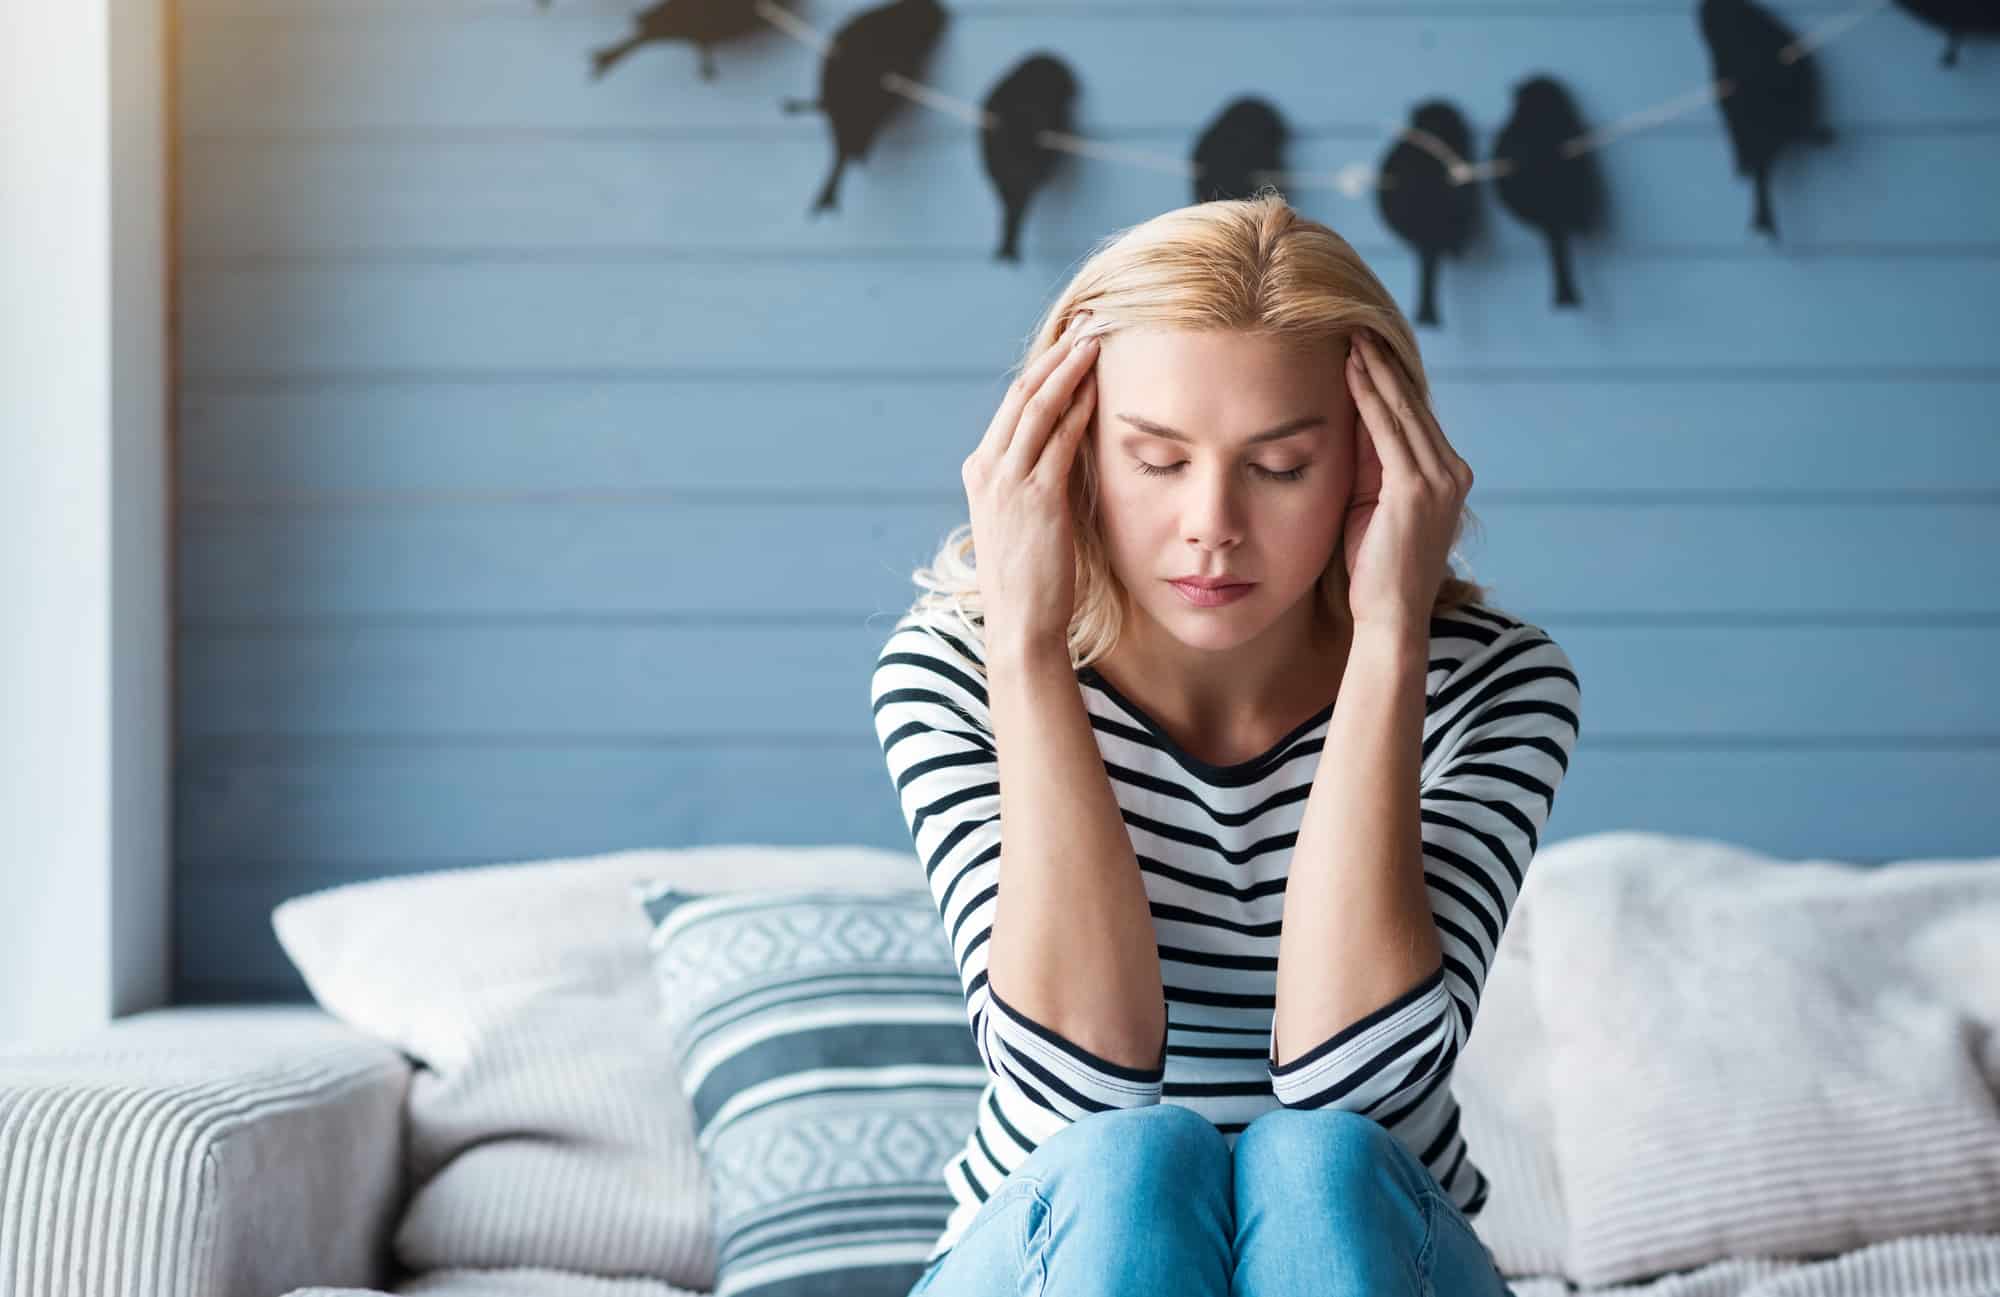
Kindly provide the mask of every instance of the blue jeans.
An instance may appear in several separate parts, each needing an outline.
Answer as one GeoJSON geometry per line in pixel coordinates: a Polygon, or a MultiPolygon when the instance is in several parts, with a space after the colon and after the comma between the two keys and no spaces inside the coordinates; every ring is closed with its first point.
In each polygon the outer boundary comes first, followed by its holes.
{"type": "Polygon", "coordinates": [[[1343,1110],[1273,1108],[1239,1133],[1233,1151],[1211,1121],[1184,1105],[1163,1103],[1090,1114],[1053,1134],[996,1187],[952,1247],[920,1276],[908,1297],[1097,1297],[1110,1294],[1169,1293],[1200,1297],[1513,1297],[1488,1249],[1424,1164],[1374,1119],[1343,1110]]]}

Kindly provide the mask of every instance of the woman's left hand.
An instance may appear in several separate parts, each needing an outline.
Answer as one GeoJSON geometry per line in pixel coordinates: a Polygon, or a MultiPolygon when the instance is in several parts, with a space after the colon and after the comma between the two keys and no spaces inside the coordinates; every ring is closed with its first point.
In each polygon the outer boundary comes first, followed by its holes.
{"type": "Polygon", "coordinates": [[[1351,337],[1347,380],[1358,409],[1356,475],[1343,533],[1350,611],[1356,633],[1366,626],[1426,635],[1434,601],[1446,575],[1453,536],[1475,475],[1455,451],[1433,418],[1407,395],[1390,355],[1358,331],[1351,337]]]}

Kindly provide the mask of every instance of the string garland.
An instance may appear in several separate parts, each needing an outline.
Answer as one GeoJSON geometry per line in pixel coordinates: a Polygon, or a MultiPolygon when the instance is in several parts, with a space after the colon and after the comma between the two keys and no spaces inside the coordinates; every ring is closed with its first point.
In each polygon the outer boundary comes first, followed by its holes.
{"type": "Polygon", "coordinates": [[[818,98],[784,100],[785,112],[822,111],[833,129],[834,159],[810,212],[836,210],[843,169],[867,157],[870,142],[897,108],[908,102],[976,128],[982,163],[1004,207],[997,260],[1020,262],[1020,233],[1033,196],[1049,179],[1060,153],[1176,175],[1192,185],[1194,202],[1247,196],[1256,191],[1326,189],[1354,198],[1372,194],[1383,225],[1417,254],[1419,325],[1438,326],[1437,283],[1443,260],[1464,254],[1480,235],[1482,202],[1470,186],[1490,181],[1500,209],[1539,233],[1548,251],[1555,308],[1579,307],[1570,243],[1606,227],[1606,178],[1591,155],[1625,137],[1719,103],[1736,173],[1753,185],[1752,230],[1778,240],[1770,180],[1775,163],[1791,149],[1832,144],[1814,51],[1895,3],[1948,35],[1947,68],[1966,34],[2000,34],[2000,5],[1987,0],[1863,0],[1802,35],[1757,0],[1696,0],[1693,13],[1713,76],[1685,92],[1593,128],[1565,85],[1546,73],[1525,77],[1512,88],[1513,106],[1483,162],[1469,160],[1475,134],[1463,111],[1445,97],[1419,101],[1404,122],[1380,123],[1389,145],[1376,165],[1356,161],[1324,173],[1286,166],[1287,126],[1277,105],[1253,95],[1239,95],[1204,126],[1189,157],[1091,139],[1072,130],[1078,77],[1062,59],[1043,50],[1021,59],[978,104],[917,79],[949,21],[941,0],[890,0],[850,16],[831,37],[821,33],[780,0],[662,0],[634,17],[634,34],[591,55],[595,76],[648,40],[685,40],[696,44],[704,80],[714,78],[713,44],[767,25],[820,55],[818,98]]]}
{"type": "MultiPolygon", "coordinates": [[[[1716,78],[1664,101],[1561,143],[1563,157],[1572,158],[1603,147],[1617,139],[1686,114],[1734,93],[1736,85],[1727,77],[1716,78]]],[[[1070,133],[1045,130],[1035,134],[1036,143],[1051,150],[1179,175],[1191,182],[1201,178],[1203,167],[1194,160],[1152,151],[1107,144],[1070,133]]],[[[1378,123],[1396,141],[1408,141],[1440,160],[1451,184],[1470,184],[1510,173],[1515,165],[1505,157],[1471,163],[1431,132],[1406,123],[1378,123]]],[[[1332,172],[1262,171],[1255,174],[1282,189],[1333,189],[1352,199],[1395,183],[1370,164],[1355,161],[1332,172]]],[[[993,129],[997,119],[984,108],[892,71],[881,78],[881,88],[982,130],[993,129]]],[[[1850,11],[1828,19],[1815,30],[1784,45],[1777,54],[1778,62],[1789,65],[1893,4],[1895,0],[1869,0],[1850,11]]],[[[773,0],[753,0],[754,11],[768,24],[825,58],[831,53],[834,42],[773,0]]]]}

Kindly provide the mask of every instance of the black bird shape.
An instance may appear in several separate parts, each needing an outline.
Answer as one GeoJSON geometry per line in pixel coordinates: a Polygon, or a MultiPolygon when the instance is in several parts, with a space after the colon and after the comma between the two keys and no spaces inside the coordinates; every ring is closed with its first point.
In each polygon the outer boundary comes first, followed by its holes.
{"type": "Polygon", "coordinates": [[[2000,30],[2000,5],[1991,0],[1897,0],[1898,4],[1920,20],[1943,30],[1949,39],[1939,65],[1948,68],[1956,65],[1960,45],[1966,33],[1990,35],[2000,30]]]}
{"type": "Polygon", "coordinates": [[[1263,99],[1246,97],[1233,101],[1201,135],[1192,154],[1197,173],[1193,180],[1194,202],[1251,197],[1266,184],[1279,188],[1264,177],[1282,174],[1282,154],[1289,133],[1275,107],[1263,99]]]}
{"type": "Polygon", "coordinates": [[[875,135],[889,117],[908,102],[903,95],[884,87],[883,80],[891,72],[915,81],[944,29],[946,14],[936,0],[897,0],[859,13],[837,30],[820,68],[820,98],[813,101],[789,99],[782,104],[786,112],[824,111],[833,129],[836,154],[832,167],[811,213],[837,208],[838,186],[847,161],[864,161],[875,135]]]}
{"type": "Polygon", "coordinates": [[[1028,203],[1063,155],[1040,141],[1042,131],[1071,133],[1071,107],[1077,93],[1077,80],[1068,67],[1053,55],[1039,52],[1023,60],[989,95],[983,105],[989,124],[981,135],[982,161],[1003,203],[1003,236],[995,259],[1019,262],[1018,234],[1028,203]]]}
{"type": "Polygon", "coordinates": [[[1498,170],[1493,183],[1499,202],[1519,220],[1542,231],[1548,243],[1555,274],[1555,306],[1578,306],[1571,270],[1568,246],[1569,235],[1595,232],[1602,220],[1604,201],[1602,180],[1592,152],[1567,153],[1564,142],[1584,134],[1580,119],[1566,91],[1552,78],[1537,75],[1516,86],[1512,113],[1495,140],[1495,156],[1511,164],[1498,170]]]}
{"type": "MultiPolygon", "coordinates": [[[[1407,136],[1391,147],[1380,169],[1382,182],[1376,191],[1377,208],[1386,226],[1419,252],[1421,274],[1417,323],[1436,326],[1439,322],[1435,305],[1436,268],[1440,257],[1462,253],[1479,227],[1479,187],[1470,181],[1454,183],[1448,161],[1407,136]]],[[[1470,153],[1470,132],[1463,116],[1449,102],[1431,99],[1412,112],[1410,129],[1432,135],[1461,163],[1470,153]]]]}
{"type": "Polygon", "coordinates": [[[705,81],[714,79],[716,72],[712,46],[747,33],[766,24],[753,0],[664,0],[632,16],[634,32],[626,39],[591,53],[593,79],[601,79],[612,66],[643,45],[655,41],[685,40],[697,46],[700,76],[705,81]]]}
{"type": "Polygon", "coordinates": [[[1821,146],[1832,142],[1833,134],[1821,121],[1821,92],[1817,60],[1806,54],[1788,62],[1779,57],[1796,40],[1788,26],[1752,0],[1702,0],[1697,11],[1701,35],[1708,49],[1733,153],[1736,174],[1754,177],[1755,201],[1752,229],[1778,237],[1767,182],[1776,156],[1795,140],[1821,146]]]}

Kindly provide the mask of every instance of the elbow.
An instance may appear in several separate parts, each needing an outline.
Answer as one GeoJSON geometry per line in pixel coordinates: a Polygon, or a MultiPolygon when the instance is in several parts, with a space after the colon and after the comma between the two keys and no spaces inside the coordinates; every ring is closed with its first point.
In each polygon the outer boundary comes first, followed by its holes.
{"type": "Polygon", "coordinates": [[[1436,984],[1426,1006],[1409,1005],[1411,1017],[1380,1032],[1345,1040],[1338,1037],[1286,1064],[1268,1067],[1273,1095],[1283,1107],[1305,1109],[1331,1108],[1359,1113],[1387,1123],[1423,1101],[1448,1080],[1455,1067],[1464,1039],[1456,1003],[1436,984]]]}
{"type": "Polygon", "coordinates": [[[1163,1096],[1165,1031],[1163,1026],[1155,1050],[1158,1061],[1151,1067],[1136,1067],[1094,1053],[1045,1024],[1025,1016],[990,993],[973,1023],[981,1057],[994,1080],[1034,1106],[1070,1119],[1102,1111],[1158,1104],[1163,1096]]]}

